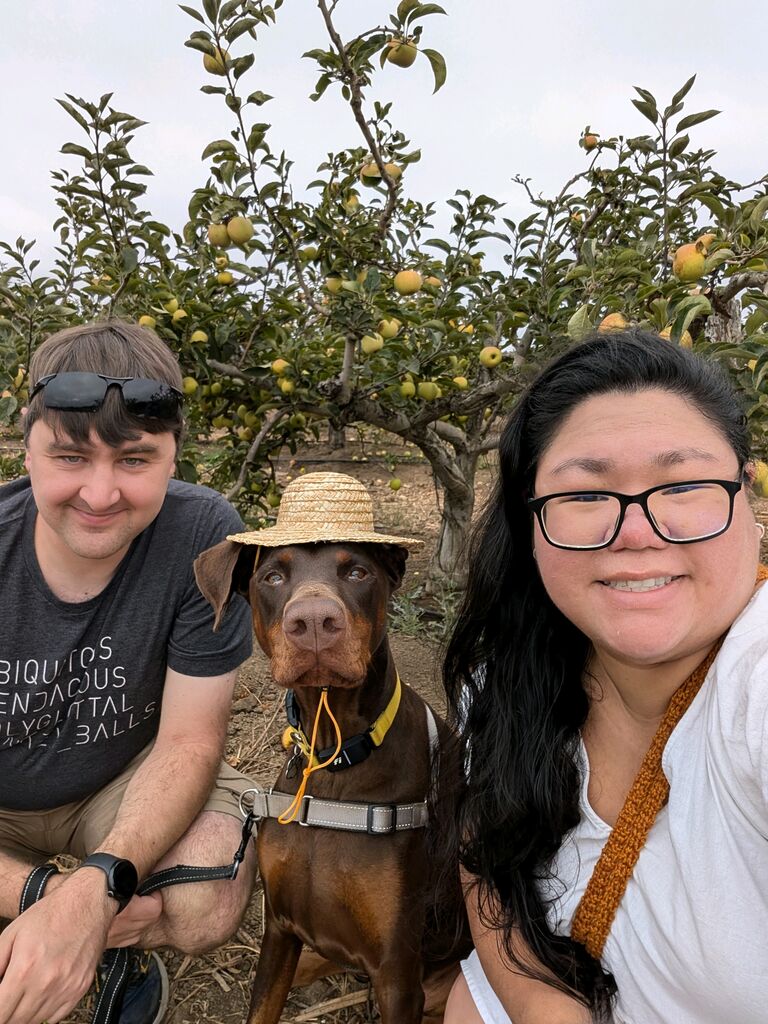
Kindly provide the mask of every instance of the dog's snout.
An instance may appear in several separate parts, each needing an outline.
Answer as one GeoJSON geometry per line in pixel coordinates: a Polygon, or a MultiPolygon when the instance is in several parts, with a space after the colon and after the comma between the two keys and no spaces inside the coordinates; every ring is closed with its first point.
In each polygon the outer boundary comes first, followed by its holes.
{"type": "Polygon", "coordinates": [[[339,640],[346,628],[346,620],[343,607],[337,602],[328,598],[314,598],[308,597],[290,602],[286,607],[283,618],[283,631],[288,640],[298,648],[316,651],[326,649],[339,640]]]}

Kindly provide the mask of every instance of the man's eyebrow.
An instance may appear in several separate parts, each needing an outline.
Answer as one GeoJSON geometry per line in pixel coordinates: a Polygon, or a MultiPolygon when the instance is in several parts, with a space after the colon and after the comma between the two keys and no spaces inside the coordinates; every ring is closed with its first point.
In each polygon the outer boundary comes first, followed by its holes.
{"type": "Polygon", "coordinates": [[[89,442],[83,442],[69,441],[61,439],[56,439],[48,443],[47,448],[47,452],[79,452],[85,450],[92,450],[94,446],[89,442]]]}
{"type": "MultiPolygon", "coordinates": [[[[717,460],[711,452],[692,446],[679,449],[672,449],[656,453],[649,461],[651,465],[666,468],[681,465],[692,459],[697,459],[712,462],[717,460]]],[[[552,474],[556,475],[570,469],[577,468],[596,475],[608,472],[616,467],[615,461],[609,458],[600,458],[581,456],[565,460],[553,467],[552,474]]]]}
{"type": "MultiPolygon", "coordinates": [[[[95,447],[89,442],[81,442],[60,440],[48,442],[47,451],[52,452],[78,453],[82,451],[92,451],[95,447]]],[[[114,449],[120,456],[144,454],[153,455],[160,451],[159,445],[151,442],[139,442],[137,443],[129,443],[124,446],[118,446],[114,449]]]]}

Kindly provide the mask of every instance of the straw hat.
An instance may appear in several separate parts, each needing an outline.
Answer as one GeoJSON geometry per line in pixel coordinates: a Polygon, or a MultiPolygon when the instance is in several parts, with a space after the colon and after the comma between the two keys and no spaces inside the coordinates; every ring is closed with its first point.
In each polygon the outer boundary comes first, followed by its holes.
{"type": "Polygon", "coordinates": [[[421,545],[423,541],[413,538],[394,536],[375,532],[372,499],[365,485],[348,475],[330,472],[318,472],[297,477],[284,491],[275,526],[259,530],[229,535],[227,540],[243,544],[273,547],[297,544],[350,542],[390,544],[408,548],[421,545]]]}

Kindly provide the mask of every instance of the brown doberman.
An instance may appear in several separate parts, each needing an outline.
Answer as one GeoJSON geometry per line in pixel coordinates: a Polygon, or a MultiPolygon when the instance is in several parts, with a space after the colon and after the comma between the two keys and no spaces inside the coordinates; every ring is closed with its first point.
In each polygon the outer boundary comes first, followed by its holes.
{"type": "MultiPolygon", "coordinates": [[[[297,816],[289,825],[267,817],[258,824],[258,860],[265,893],[265,931],[251,1001],[249,1024],[278,1024],[304,943],[335,964],[366,972],[372,980],[383,1024],[419,1024],[425,1014],[423,981],[426,977],[430,1005],[443,1002],[458,969],[458,959],[472,947],[462,918],[458,869],[446,868],[432,846],[433,828],[415,827],[407,809],[422,808],[432,785],[458,771],[455,748],[447,727],[437,718],[439,770],[434,772],[427,705],[407,684],[401,688],[386,634],[389,598],[402,579],[407,551],[385,544],[324,543],[262,549],[254,572],[254,548],[227,541],[202,554],[195,565],[199,586],[220,617],[232,591],[243,593],[250,600],[257,639],[270,660],[275,683],[292,692],[288,703],[294,738],[310,736],[324,691],[345,743],[341,754],[329,767],[312,772],[297,816]],[[308,823],[331,812],[309,815],[318,801],[336,801],[361,812],[368,831],[346,831],[308,823]],[[383,718],[386,734],[371,741],[371,725],[380,734],[383,718]],[[392,710],[399,689],[402,694],[393,719],[392,710]]],[[[273,790],[294,796],[302,781],[307,749],[298,745],[289,753],[273,790]]],[[[338,741],[328,714],[320,713],[317,723],[317,757],[328,760],[338,741]]],[[[427,1020],[442,1020],[442,1006],[429,1005],[427,1020]]],[[[278,804],[283,813],[290,800],[278,804]]]]}

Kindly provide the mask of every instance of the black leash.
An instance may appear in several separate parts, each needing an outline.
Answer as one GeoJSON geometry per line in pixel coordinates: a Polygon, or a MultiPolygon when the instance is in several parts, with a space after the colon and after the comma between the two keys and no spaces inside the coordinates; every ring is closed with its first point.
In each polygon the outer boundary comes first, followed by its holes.
{"type": "MultiPolygon", "coordinates": [[[[245,855],[257,816],[249,811],[242,827],[241,841],[231,864],[208,868],[185,865],[179,865],[156,872],[145,879],[137,889],[136,895],[145,896],[167,886],[185,883],[235,879],[245,855]]],[[[90,1024],[117,1024],[122,1007],[127,981],[129,958],[128,947],[106,949],[102,959],[102,973],[104,980],[97,997],[90,1024]]],[[[43,897],[46,885],[52,876],[60,872],[54,864],[47,862],[34,868],[28,877],[21,895],[19,910],[19,915],[43,897]]]]}

